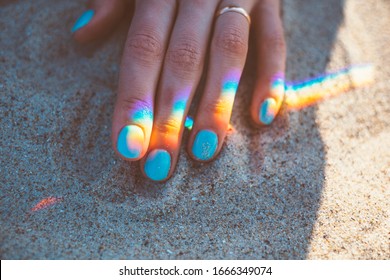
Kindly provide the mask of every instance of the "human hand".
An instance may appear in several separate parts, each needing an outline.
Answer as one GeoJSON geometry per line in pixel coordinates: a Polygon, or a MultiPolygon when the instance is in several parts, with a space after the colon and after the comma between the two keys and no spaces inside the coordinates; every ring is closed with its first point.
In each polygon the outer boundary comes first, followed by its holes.
{"type": "MultiPolygon", "coordinates": [[[[257,78],[249,111],[256,125],[269,125],[278,113],[284,97],[285,46],[279,0],[135,0],[135,10],[128,33],[121,64],[117,99],[114,111],[112,126],[112,139],[114,148],[121,158],[127,161],[140,161],[142,174],[155,181],[165,181],[173,174],[178,157],[186,116],[203,71],[207,73],[205,88],[198,107],[188,143],[188,153],[195,161],[206,162],[214,160],[222,147],[230,120],[234,99],[247,56],[250,25],[252,23],[256,46],[257,58],[257,78]],[[251,20],[240,10],[220,13],[224,7],[240,7],[251,16],[251,20]],[[209,64],[205,65],[205,57],[209,57],[209,64]]],[[[124,16],[132,1],[126,0],[94,0],[90,3],[89,8],[77,21],[72,30],[74,39],[81,43],[90,42],[110,32],[124,16]]]]}

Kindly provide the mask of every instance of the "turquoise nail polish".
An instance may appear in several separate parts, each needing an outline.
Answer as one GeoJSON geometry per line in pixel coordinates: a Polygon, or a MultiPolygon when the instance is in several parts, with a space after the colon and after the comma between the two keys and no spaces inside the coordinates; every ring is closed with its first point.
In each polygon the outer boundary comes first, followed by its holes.
{"type": "Polygon", "coordinates": [[[135,159],[139,157],[142,151],[144,142],[144,135],[143,131],[139,126],[133,125],[130,125],[123,127],[118,136],[117,145],[117,149],[120,154],[124,157],[130,159],[135,159]]]}
{"type": "Polygon", "coordinates": [[[195,157],[200,160],[205,161],[211,159],[214,155],[218,146],[218,136],[213,131],[207,130],[202,130],[197,133],[192,148],[192,152],[195,157]]]}
{"type": "Polygon", "coordinates": [[[144,167],[144,171],[147,176],[151,179],[155,181],[161,181],[167,178],[171,165],[171,158],[170,154],[166,151],[161,149],[157,149],[150,152],[145,163],[144,167]]]}
{"type": "Polygon", "coordinates": [[[74,33],[74,32],[88,24],[90,22],[94,15],[94,11],[92,10],[87,10],[78,18],[76,22],[72,28],[71,32],[74,33]]]}
{"type": "Polygon", "coordinates": [[[267,125],[271,124],[274,119],[276,115],[278,110],[276,101],[272,98],[267,98],[262,104],[259,113],[259,119],[263,124],[267,125]]]}

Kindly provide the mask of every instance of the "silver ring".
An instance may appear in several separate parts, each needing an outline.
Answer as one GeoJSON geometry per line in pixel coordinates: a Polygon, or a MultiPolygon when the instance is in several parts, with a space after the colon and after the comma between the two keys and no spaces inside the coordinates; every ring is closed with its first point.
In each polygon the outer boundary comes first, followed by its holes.
{"type": "Polygon", "coordinates": [[[223,8],[217,12],[216,17],[217,17],[224,14],[228,12],[233,12],[238,13],[244,16],[247,20],[250,25],[251,23],[251,19],[249,15],[246,11],[246,10],[240,7],[234,6],[228,6],[223,8]]]}

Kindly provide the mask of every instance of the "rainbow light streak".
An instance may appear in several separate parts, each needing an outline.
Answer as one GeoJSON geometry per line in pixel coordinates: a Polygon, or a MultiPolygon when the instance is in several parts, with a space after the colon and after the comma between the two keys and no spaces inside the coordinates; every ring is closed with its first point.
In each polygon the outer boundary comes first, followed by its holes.
{"type": "Polygon", "coordinates": [[[284,77],[282,74],[278,74],[273,77],[271,85],[271,94],[269,94],[273,97],[279,97],[281,100],[283,97],[286,85],[284,77]]]}
{"type": "Polygon", "coordinates": [[[263,100],[260,105],[259,118],[260,122],[266,125],[270,125],[278,113],[281,107],[283,100],[285,88],[285,82],[283,74],[277,74],[272,78],[269,93],[269,97],[263,100]]]}
{"type": "MultiPolygon", "coordinates": [[[[282,95],[284,90],[286,95],[285,100],[288,109],[293,110],[305,108],[327,98],[333,97],[352,89],[369,85],[374,81],[374,68],[371,64],[353,66],[339,71],[301,82],[285,83],[284,79],[282,75],[276,75],[271,86],[272,96],[282,95]]],[[[224,80],[221,93],[218,109],[217,113],[226,112],[231,110],[238,87],[241,74],[239,71],[231,71],[224,80]]],[[[180,93],[174,102],[172,108],[171,119],[176,123],[181,123],[186,109],[186,105],[191,89],[189,88],[180,93]]],[[[153,125],[153,113],[149,108],[140,106],[140,108],[132,116],[135,122],[143,123],[149,125],[153,125]]],[[[186,129],[192,130],[194,122],[193,117],[187,116],[184,125],[186,129]]],[[[234,131],[234,127],[229,124],[228,131],[234,131]]]]}
{"type": "Polygon", "coordinates": [[[36,211],[44,209],[53,205],[57,203],[62,201],[63,199],[64,198],[48,197],[43,199],[33,207],[30,211],[31,212],[36,212],[36,211]]]}
{"type": "Polygon", "coordinates": [[[216,108],[216,113],[224,115],[227,114],[230,116],[234,101],[237,91],[241,75],[241,71],[237,70],[231,70],[226,76],[223,81],[221,90],[221,94],[217,103],[216,108]]]}
{"type": "Polygon", "coordinates": [[[131,159],[138,158],[142,152],[145,138],[142,128],[136,125],[130,125],[123,127],[118,136],[117,145],[118,151],[123,157],[131,159]]]}
{"type": "Polygon", "coordinates": [[[192,118],[193,117],[187,116],[185,122],[185,124],[184,125],[186,129],[191,130],[192,130],[194,122],[192,118]]]}
{"type": "MultiPolygon", "coordinates": [[[[236,93],[238,88],[241,75],[241,70],[231,70],[226,76],[223,80],[221,90],[221,94],[216,106],[216,114],[215,119],[219,118],[221,115],[225,118],[227,114],[230,119],[231,112],[233,105],[236,93]]],[[[184,126],[189,130],[192,130],[194,122],[193,118],[187,115],[184,126]]],[[[229,124],[228,128],[228,132],[234,131],[233,126],[229,124]]]]}
{"type": "Polygon", "coordinates": [[[135,108],[138,108],[134,111],[131,111],[128,116],[128,120],[133,120],[135,124],[136,123],[139,124],[144,127],[149,127],[151,128],[153,124],[153,112],[151,109],[152,106],[148,107],[143,103],[139,102],[138,104],[135,104],[135,108]]]}
{"type": "Polygon", "coordinates": [[[180,94],[179,94],[173,104],[172,109],[171,117],[174,118],[180,118],[180,123],[186,109],[186,105],[188,100],[189,94],[182,93],[180,94]]]}
{"type": "Polygon", "coordinates": [[[374,67],[369,64],[367,65],[359,65],[355,66],[309,80],[303,82],[286,84],[285,89],[285,100],[288,110],[298,110],[310,106],[319,101],[342,94],[352,89],[369,85],[374,81],[374,67]]]}
{"type": "Polygon", "coordinates": [[[168,134],[176,135],[177,133],[176,128],[181,126],[182,124],[186,109],[187,109],[187,103],[192,90],[191,86],[181,91],[176,95],[172,105],[172,110],[168,118],[167,124],[172,124],[172,126],[167,127],[167,134],[170,135],[168,134]]]}

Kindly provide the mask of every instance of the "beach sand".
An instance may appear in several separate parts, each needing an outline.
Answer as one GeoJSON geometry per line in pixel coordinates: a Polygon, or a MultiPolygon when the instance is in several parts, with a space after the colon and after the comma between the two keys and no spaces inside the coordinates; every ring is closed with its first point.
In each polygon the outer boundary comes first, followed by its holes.
{"type": "MultiPolygon", "coordinates": [[[[238,93],[231,122],[233,128],[218,159],[208,165],[191,162],[183,147],[174,176],[164,184],[154,183],[141,177],[138,164],[122,162],[112,151],[110,139],[111,119],[116,92],[120,58],[125,32],[120,29],[94,52],[82,51],[72,43],[70,30],[74,21],[84,10],[83,1],[31,1],[0,1],[0,152],[1,156],[0,177],[0,253],[1,259],[390,259],[390,2],[386,0],[349,1],[333,0],[327,1],[285,0],[283,6],[283,15],[288,46],[287,81],[298,81],[363,63],[372,63],[375,68],[375,81],[369,86],[350,90],[338,96],[299,110],[289,110],[285,106],[276,121],[269,127],[258,130],[248,124],[247,108],[255,79],[255,65],[248,63],[238,93]]],[[[251,47],[250,58],[255,55],[251,47]]]]}

